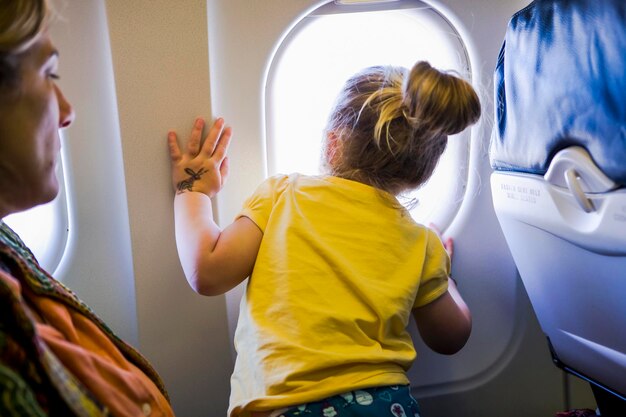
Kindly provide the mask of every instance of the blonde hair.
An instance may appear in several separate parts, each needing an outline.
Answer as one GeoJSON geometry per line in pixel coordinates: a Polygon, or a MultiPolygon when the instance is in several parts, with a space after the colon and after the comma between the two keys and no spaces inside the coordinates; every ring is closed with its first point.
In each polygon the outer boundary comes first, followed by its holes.
{"type": "Polygon", "coordinates": [[[458,77],[435,69],[426,62],[422,61],[415,64],[410,71],[401,67],[370,67],[355,75],[347,81],[337,99],[326,128],[326,134],[330,139],[326,139],[325,164],[332,175],[363,182],[394,194],[423,184],[431,175],[447,145],[447,136],[461,131],[479,119],[481,108],[478,96],[470,84],[458,77]]]}
{"type": "Polygon", "coordinates": [[[46,28],[50,14],[50,8],[47,0],[0,0],[0,88],[14,85],[18,76],[19,62],[17,56],[28,49],[31,45],[37,41],[46,28]]]}

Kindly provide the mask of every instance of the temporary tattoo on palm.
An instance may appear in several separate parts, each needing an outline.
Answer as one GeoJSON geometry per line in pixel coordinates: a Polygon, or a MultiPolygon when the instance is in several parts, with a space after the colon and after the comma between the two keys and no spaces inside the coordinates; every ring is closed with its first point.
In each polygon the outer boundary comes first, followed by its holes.
{"type": "Polygon", "coordinates": [[[178,183],[177,188],[177,193],[179,194],[186,191],[193,191],[193,185],[195,181],[200,180],[202,175],[209,171],[202,167],[198,172],[194,172],[194,170],[190,168],[185,168],[185,172],[190,175],[190,177],[178,183]]]}

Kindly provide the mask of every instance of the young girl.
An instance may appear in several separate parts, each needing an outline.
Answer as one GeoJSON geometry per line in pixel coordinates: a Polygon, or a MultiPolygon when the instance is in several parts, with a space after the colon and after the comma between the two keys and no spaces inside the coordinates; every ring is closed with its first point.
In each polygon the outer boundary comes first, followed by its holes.
{"type": "Polygon", "coordinates": [[[410,70],[394,67],[371,67],[353,76],[342,89],[327,126],[323,158],[327,174],[322,176],[280,175],[267,179],[247,201],[235,221],[222,231],[213,220],[210,198],[220,191],[228,172],[227,150],[232,130],[219,118],[201,145],[202,119],[197,119],[185,152],[179,150],[176,134],[171,131],[168,138],[173,168],[176,236],[180,259],[190,285],[201,295],[217,295],[228,291],[249,276],[235,337],[238,356],[232,377],[229,416],[304,416],[308,417],[361,416],[419,416],[417,404],[410,394],[406,373],[416,355],[407,327],[412,312],[424,343],[437,352],[451,355],[463,347],[471,331],[471,315],[449,277],[450,259],[437,234],[414,221],[394,196],[423,184],[432,173],[446,146],[447,136],[459,132],[479,118],[481,104],[469,83],[419,62],[410,70]]]}

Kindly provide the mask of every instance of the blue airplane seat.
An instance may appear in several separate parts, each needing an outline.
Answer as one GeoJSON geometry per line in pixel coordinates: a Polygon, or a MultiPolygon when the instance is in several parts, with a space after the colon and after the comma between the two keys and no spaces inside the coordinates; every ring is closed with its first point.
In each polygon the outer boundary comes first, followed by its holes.
{"type": "Polygon", "coordinates": [[[491,178],[494,207],[507,242],[542,329],[546,335],[555,363],[567,371],[590,381],[603,416],[626,416],[626,239],[626,0],[536,0],[514,15],[510,20],[495,71],[495,123],[490,150],[490,160],[494,171],[491,178]]]}

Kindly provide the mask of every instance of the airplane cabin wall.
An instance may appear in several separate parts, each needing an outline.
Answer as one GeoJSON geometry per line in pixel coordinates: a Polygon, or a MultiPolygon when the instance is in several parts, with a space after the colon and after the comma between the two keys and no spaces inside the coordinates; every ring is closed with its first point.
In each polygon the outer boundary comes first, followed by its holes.
{"type": "Polygon", "coordinates": [[[138,344],[133,266],[121,141],[105,7],[103,1],[56,3],[60,16],[52,25],[51,36],[60,53],[59,72],[62,76],[59,84],[74,107],[77,116],[72,126],[62,134],[62,152],[65,186],[68,199],[68,241],[61,261],[55,272],[55,277],[71,288],[111,326],[119,335],[132,344],[138,344]]]}
{"type": "Polygon", "coordinates": [[[110,0],[106,2],[120,118],[136,288],[140,349],[153,363],[164,379],[173,400],[175,411],[182,416],[223,416],[227,407],[231,364],[223,297],[208,298],[196,294],[189,287],[182,272],[175,247],[173,221],[173,198],[166,138],[168,129],[174,129],[186,139],[196,115],[210,118],[211,112],[207,43],[206,4],[201,0],[174,2],[169,0],[141,1],[110,0]]]}
{"type": "MultiPolygon", "coordinates": [[[[230,179],[214,204],[220,225],[229,224],[245,199],[266,175],[263,99],[266,71],[275,47],[292,25],[303,15],[324,2],[309,0],[187,0],[175,2],[168,0],[70,0],[61,11],[65,21],[57,23],[63,85],[76,108],[77,121],[67,132],[73,173],[82,186],[69,189],[78,203],[74,249],[80,256],[72,258],[65,280],[121,335],[138,346],[164,378],[178,416],[225,416],[233,361],[231,342],[241,288],[219,297],[201,297],[188,287],[177,257],[174,236],[171,180],[165,136],[170,128],[186,138],[196,115],[210,119],[222,115],[234,128],[230,179]],[[104,167],[98,161],[110,148],[113,155],[104,167]]],[[[562,374],[551,363],[543,334],[539,329],[494,215],[488,179],[491,172],[487,155],[493,109],[491,77],[508,19],[528,2],[517,0],[451,0],[429,3],[440,9],[460,30],[470,48],[473,75],[482,87],[484,119],[473,129],[467,193],[457,217],[446,232],[455,238],[453,273],[474,314],[474,332],[466,349],[456,357],[445,358],[429,352],[418,340],[418,359],[410,373],[425,416],[549,416],[564,408],[562,374]],[[433,372],[449,377],[449,382],[433,383],[433,372]]],[[[582,383],[573,383],[574,405],[591,406],[588,390],[582,383]]]]}

